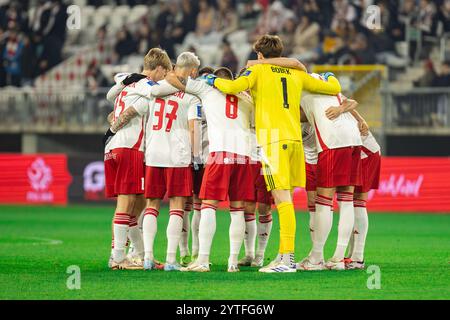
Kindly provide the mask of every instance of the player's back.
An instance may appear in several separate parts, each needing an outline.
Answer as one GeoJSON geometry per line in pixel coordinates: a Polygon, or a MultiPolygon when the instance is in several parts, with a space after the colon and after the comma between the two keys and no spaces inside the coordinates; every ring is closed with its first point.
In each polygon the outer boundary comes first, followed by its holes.
{"type": "Polygon", "coordinates": [[[339,106],[343,100],[342,95],[333,96],[317,94],[312,94],[305,91],[301,101],[301,105],[311,125],[315,126],[317,146],[319,152],[325,149],[332,149],[350,146],[357,146],[362,144],[359,130],[357,126],[357,123],[353,116],[348,112],[342,114],[333,120],[328,119],[325,113],[327,109],[333,106],[339,106]]]}
{"type": "Polygon", "coordinates": [[[184,92],[180,91],[166,97],[156,98],[150,102],[150,112],[146,127],[146,164],[151,166],[162,167],[183,167],[191,164],[191,144],[189,132],[188,116],[190,108],[196,108],[200,103],[197,98],[184,92]]]}
{"type": "Polygon", "coordinates": [[[250,96],[245,93],[240,93],[236,95],[225,94],[216,89],[212,88],[202,81],[198,80],[189,80],[185,90],[198,96],[201,100],[208,127],[209,152],[219,152],[221,151],[235,153],[242,155],[250,156],[251,145],[250,128],[250,120],[254,107],[250,96]]]}
{"type": "MultiPolygon", "coordinates": [[[[143,138],[144,132],[144,124],[142,116],[138,115],[132,119],[112,137],[111,142],[107,144],[107,149],[122,148],[130,148],[142,151],[144,150],[143,138]]],[[[114,104],[114,120],[115,122],[125,110],[130,107],[135,107],[138,105],[148,105],[148,100],[139,96],[131,94],[136,90],[136,86],[140,85],[140,82],[148,82],[148,79],[143,79],[138,82],[131,84],[123,89],[120,94],[116,98],[114,104]]]]}
{"type": "Polygon", "coordinates": [[[251,91],[255,106],[255,118],[258,141],[261,145],[282,140],[294,140],[301,141],[300,110],[300,100],[302,89],[302,82],[299,70],[280,67],[267,64],[260,64],[249,68],[247,72],[256,72],[258,76],[256,82],[251,91]]]}

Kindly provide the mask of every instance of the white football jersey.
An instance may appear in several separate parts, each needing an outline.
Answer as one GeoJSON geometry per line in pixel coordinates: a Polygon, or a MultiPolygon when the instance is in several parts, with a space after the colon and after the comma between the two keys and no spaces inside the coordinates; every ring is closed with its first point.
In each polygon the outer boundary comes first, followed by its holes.
{"type": "Polygon", "coordinates": [[[370,131],[369,130],[369,134],[366,136],[361,136],[363,144],[363,146],[361,154],[361,159],[366,158],[368,157],[367,153],[364,151],[367,150],[372,153],[376,153],[381,151],[381,148],[374,137],[370,131]]]}
{"type": "Polygon", "coordinates": [[[324,150],[352,146],[361,146],[362,142],[357,123],[353,116],[347,112],[342,114],[334,120],[330,120],[326,117],[325,112],[329,107],[341,105],[342,97],[341,95],[335,96],[316,94],[312,94],[306,91],[302,93],[301,105],[308,119],[308,121],[315,129],[317,151],[319,153],[324,150]]]}
{"type": "Polygon", "coordinates": [[[250,131],[250,120],[254,107],[251,98],[248,94],[242,93],[235,95],[227,95],[208,85],[204,81],[189,79],[186,86],[186,92],[196,95],[201,99],[202,103],[208,125],[209,152],[228,152],[251,157],[252,141],[250,131]]]}
{"type": "Polygon", "coordinates": [[[311,164],[317,164],[318,160],[318,154],[316,144],[315,130],[314,129],[308,122],[303,122],[301,123],[302,131],[302,138],[305,157],[305,159],[306,163],[311,164]]]}
{"type": "Polygon", "coordinates": [[[171,95],[159,98],[152,99],[150,103],[150,112],[146,127],[146,144],[145,161],[147,166],[162,167],[186,167],[190,165],[192,158],[191,143],[189,129],[189,114],[193,113],[200,103],[198,98],[180,91],[171,95]]]}
{"type": "MultiPolygon", "coordinates": [[[[116,133],[105,147],[105,153],[117,148],[130,148],[142,151],[144,151],[144,118],[142,115],[138,115],[116,133]]],[[[114,106],[114,122],[127,108],[132,107],[139,109],[148,108],[148,99],[143,98],[140,96],[130,94],[136,88],[137,82],[124,88],[115,99],[114,106]]],[[[148,81],[146,78],[140,81],[148,81]]]]}
{"type": "Polygon", "coordinates": [[[195,120],[193,119],[200,121],[200,128],[201,128],[199,140],[200,140],[201,148],[201,152],[200,157],[203,164],[207,163],[207,159],[209,154],[209,149],[208,132],[207,123],[204,111],[202,106],[198,104],[197,108],[192,108],[190,109],[189,120],[195,120]]]}

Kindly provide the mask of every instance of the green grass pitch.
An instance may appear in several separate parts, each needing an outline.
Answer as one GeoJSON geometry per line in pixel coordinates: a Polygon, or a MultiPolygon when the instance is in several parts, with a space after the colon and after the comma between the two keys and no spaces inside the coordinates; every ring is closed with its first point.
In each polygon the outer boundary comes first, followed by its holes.
{"type": "MultiPolygon", "coordinates": [[[[294,274],[260,274],[253,268],[242,268],[240,273],[230,274],[226,272],[229,216],[226,212],[218,212],[217,231],[212,250],[212,272],[204,274],[155,271],[110,271],[107,266],[110,250],[110,226],[113,208],[80,206],[58,207],[36,207],[0,206],[0,299],[283,299],[450,299],[450,215],[386,214],[371,214],[369,233],[366,248],[366,264],[379,266],[381,274],[381,289],[367,289],[367,280],[372,275],[360,270],[348,271],[298,272],[294,274]],[[65,284],[69,276],[66,272],[70,265],[79,265],[81,272],[81,290],[69,290],[65,284]]],[[[297,259],[304,257],[310,248],[306,214],[300,212],[297,216],[297,259]]],[[[165,260],[165,229],[168,218],[167,210],[163,210],[159,218],[158,233],[155,250],[157,259],[165,260]]],[[[274,226],[265,261],[272,259],[276,254],[278,242],[278,216],[274,213],[274,226]]],[[[336,226],[339,215],[334,215],[335,226],[326,248],[326,258],[332,255],[336,241],[336,226]]]]}

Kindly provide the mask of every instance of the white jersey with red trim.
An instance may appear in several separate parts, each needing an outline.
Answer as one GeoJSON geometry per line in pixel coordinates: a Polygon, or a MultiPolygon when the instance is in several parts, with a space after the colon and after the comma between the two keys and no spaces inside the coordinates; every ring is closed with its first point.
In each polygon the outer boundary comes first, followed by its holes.
{"type": "Polygon", "coordinates": [[[301,124],[302,128],[302,138],[305,157],[305,162],[309,164],[317,164],[318,160],[318,153],[316,145],[316,141],[315,132],[314,128],[308,122],[304,122],[301,124]]]}
{"type": "Polygon", "coordinates": [[[199,155],[202,162],[204,165],[207,161],[207,160],[209,153],[209,152],[208,129],[205,114],[203,108],[203,106],[199,105],[198,104],[197,108],[191,108],[189,112],[189,120],[196,120],[200,121],[200,130],[201,128],[199,140],[201,147],[201,154],[199,155]]]}
{"type": "MultiPolygon", "coordinates": [[[[190,165],[192,160],[192,152],[189,128],[189,114],[193,112],[191,109],[196,109],[200,104],[199,99],[192,95],[180,91],[171,95],[159,98],[155,98],[150,101],[149,116],[146,127],[146,144],[145,161],[147,166],[162,167],[186,167],[190,165]]],[[[163,83],[164,81],[158,82],[163,83]]]]}
{"type": "Polygon", "coordinates": [[[329,107],[341,105],[342,99],[342,95],[332,96],[316,94],[312,94],[308,92],[303,92],[301,101],[301,105],[307,117],[309,122],[315,129],[317,149],[318,153],[328,149],[333,149],[351,146],[361,146],[362,142],[357,122],[351,114],[347,112],[342,114],[333,120],[330,120],[326,117],[325,112],[329,107]]]}
{"type": "Polygon", "coordinates": [[[251,98],[248,94],[242,93],[235,95],[227,95],[208,85],[204,81],[189,79],[186,86],[186,91],[197,96],[201,99],[208,125],[209,152],[229,152],[250,157],[252,150],[252,140],[250,132],[250,120],[254,107],[251,98]]]}
{"type": "MultiPolygon", "coordinates": [[[[105,153],[108,153],[110,150],[118,148],[129,148],[144,151],[144,145],[143,141],[144,135],[144,118],[142,115],[138,115],[116,133],[105,147],[105,153]]],[[[128,107],[141,108],[148,108],[148,99],[135,95],[129,94],[135,90],[135,88],[138,83],[134,83],[124,88],[115,99],[114,106],[114,122],[128,107]]]]}
{"type": "Polygon", "coordinates": [[[361,136],[363,144],[362,146],[361,159],[367,158],[369,154],[377,153],[381,151],[381,148],[374,137],[370,131],[368,132],[370,133],[366,136],[361,136]]]}

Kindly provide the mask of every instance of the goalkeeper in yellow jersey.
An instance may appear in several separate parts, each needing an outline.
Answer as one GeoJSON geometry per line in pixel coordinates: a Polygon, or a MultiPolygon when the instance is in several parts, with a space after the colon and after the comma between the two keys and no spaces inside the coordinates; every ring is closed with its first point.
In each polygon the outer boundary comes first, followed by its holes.
{"type": "MultiPolygon", "coordinates": [[[[292,196],[292,192],[295,187],[305,187],[305,165],[301,134],[300,113],[300,102],[302,90],[316,93],[334,95],[339,93],[341,89],[338,81],[330,74],[326,74],[327,82],[316,79],[305,72],[296,69],[281,67],[270,64],[257,64],[248,68],[241,77],[235,80],[218,79],[211,75],[206,77],[207,83],[227,94],[235,94],[242,91],[250,90],[255,106],[255,124],[258,143],[261,148],[261,157],[263,165],[263,171],[267,187],[274,197],[279,215],[280,231],[280,244],[278,258],[258,271],[270,273],[281,272],[296,272],[294,252],[295,244],[296,222],[292,196]]],[[[283,46],[281,39],[277,36],[265,35],[257,40],[253,47],[258,56],[258,60],[281,57],[283,46]]]]}

